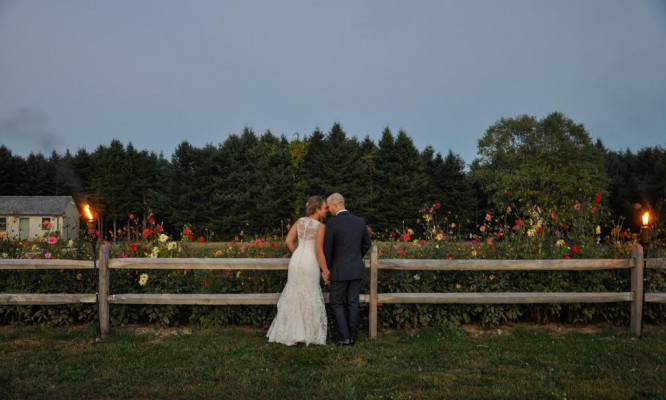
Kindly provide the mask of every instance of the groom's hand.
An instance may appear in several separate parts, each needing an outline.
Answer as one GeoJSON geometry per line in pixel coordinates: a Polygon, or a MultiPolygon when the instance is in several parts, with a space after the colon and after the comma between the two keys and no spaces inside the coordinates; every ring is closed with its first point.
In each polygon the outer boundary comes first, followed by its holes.
{"type": "Polygon", "coordinates": [[[322,271],[321,276],[324,281],[327,282],[329,281],[330,273],[329,271],[322,271]]]}

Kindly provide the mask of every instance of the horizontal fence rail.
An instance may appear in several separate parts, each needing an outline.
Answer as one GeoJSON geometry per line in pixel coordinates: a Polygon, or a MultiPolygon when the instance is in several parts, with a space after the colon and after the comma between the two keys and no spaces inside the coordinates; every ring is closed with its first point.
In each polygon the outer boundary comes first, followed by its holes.
{"type": "MultiPolygon", "coordinates": [[[[631,306],[631,330],[640,335],[643,306],[643,301],[666,304],[666,293],[643,293],[644,268],[666,269],[666,257],[644,260],[642,246],[635,244],[630,259],[521,260],[430,260],[408,259],[379,259],[377,247],[373,246],[369,259],[365,262],[370,271],[369,294],[360,294],[360,302],[369,303],[369,335],[373,340],[377,335],[377,308],[379,303],[388,304],[521,304],[629,302],[631,306]],[[488,292],[466,293],[449,292],[445,293],[378,293],[378,270],[428,271],[591,271],[609,269],[631,269],[629,292],[488,292]]],[[[61,293],[37,294],[0,294],[0,305],[46,305],[88,303],[98,303],[101,334],[105,335],[109,329],[109,305],[121,304],[188,305],[277,305],[280,293],[177,294],[173,293],[147,294],[109,294],[109,271],[129,269],[246,270],[288,270],[289,259],[253,259],[149,258],[133,258],[109,259],[109,246],[101,246],[99,251],[98,292],[81,294],[61,293]]],[[[95,269],[93,261],[64,260],[6,260],[0,260],[0,270],[65,269],[95,269]]],[[[328,293],[324,293],[325,299],[328,303],[328,293]]]]}
{"type": "MultiPolygon", "coordinates": [[[[86,303],[97,303],[97,293],[79,294],[64,293],[32,294],[14,294],[0,293],[0,305],[60,305],[86,303]]],[[[93,261],[74,260],[67,260],[59,259],[55,260],[47,259],[2,259],[0,262],[0,270],[15,270],[74,269],[79,270],[90,269],[94,269],[95,265],[93,261]]]]}

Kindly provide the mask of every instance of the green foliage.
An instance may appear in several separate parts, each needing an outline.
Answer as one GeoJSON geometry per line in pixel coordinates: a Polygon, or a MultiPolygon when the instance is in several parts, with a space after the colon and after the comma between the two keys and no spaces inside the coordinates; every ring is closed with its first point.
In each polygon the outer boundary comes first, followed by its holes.
{"type": "Polygon", "coordinates": [[[514,119],[504,118],[490,127],[479,141],[479,156],[472,165],[472,177],[480,186],[486,195],[494,211],[504,210],[508,204],[516,208],[526,208],[536,205],[551,209],[562,207],[572,200],[580,200],[591,197],[595,193],[607,194],[607,185],[604,171],[603,154],[592,142],[584,127],[575,123],[560,113],[553,113],[540,120],[526,115],[514,119]]]}

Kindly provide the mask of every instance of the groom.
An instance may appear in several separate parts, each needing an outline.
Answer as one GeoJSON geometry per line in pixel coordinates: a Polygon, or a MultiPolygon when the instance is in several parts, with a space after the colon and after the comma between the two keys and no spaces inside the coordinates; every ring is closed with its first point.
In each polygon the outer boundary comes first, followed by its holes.
{"type": "Polygon", "coordinates": [[[337,345],[354,345],[359,319],[359,292],[362,279],[366,273],[363,258],[371,246],[371,240],[364,220],[350,213],[345,208],[345,199],[338,193],[334,193],[328,197],[327,201],[330,214],[335,217],[330,219],[326,224],[324,243],[324,250],[326,261],[330,271],[330,297],[329,301],[335,321],[337,334],[337,345]]]}

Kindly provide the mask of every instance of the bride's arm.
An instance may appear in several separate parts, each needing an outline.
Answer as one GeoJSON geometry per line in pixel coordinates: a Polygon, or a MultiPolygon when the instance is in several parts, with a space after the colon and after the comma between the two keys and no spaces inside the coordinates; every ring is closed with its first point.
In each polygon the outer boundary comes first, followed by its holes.
{"type": "Polygon", "coordinates": [[[298,234],[297,229],[297,227],[298,223],[294,223],[294,224],[289,231],[287,236],[285,240],[285,242],[287,246],[292,253],[295,251],[295,247],[294,242],[296,239],[298,234]]]}
{"type": "Polygon", "coordinates": [[[315,246],[316,258],[319,265],[322,271],[322,276],[327,282],[329,275],[329,270],[327,266],[326,259],[323,248],[325,233],[325,224],[320,224],[316,235],[315,246]]]}

